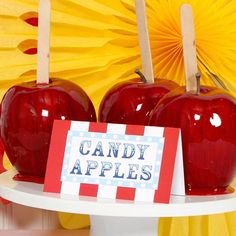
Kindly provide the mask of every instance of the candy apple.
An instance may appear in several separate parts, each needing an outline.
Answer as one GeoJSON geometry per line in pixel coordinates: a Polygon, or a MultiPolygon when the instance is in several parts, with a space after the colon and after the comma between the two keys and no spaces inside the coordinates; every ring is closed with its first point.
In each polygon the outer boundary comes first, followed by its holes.
{"type": "Polygon", "coordinates": [[[99,120],[102,122],[143,125],[147,125],[151,111],[155,106],[158,101],[167,93],[171,90],[177,87],[177,84],[169,80],[162,79],[158,79],[155,83],[147,83],[145,77],[139,71],[135,71],[140,75],[140,78],[118,84],[113,87],[107,92],[102,101],[99,108],[99,120]]]}
{"type": "Polygon", "coordinates": [[[185,177],[186,193],[201,195],[226,193],[230,191],[229,185],[233,179],[236,173],[236,101],[231,95],[221,89],[209,87],[203,87],[195,94],[189,92],[185,92],[185,88],[181,87],[169,93],[160,100],[150,117],[150,125],[181,128],[185,177]]]}
{"type": "Polygon", "coordinates": [[[95,110],[91,101],[85,92],[78,86],[71,82],[59,79],[51,79],[49,84],[36,84],[35,81],[23,83],[12,87],[7,91],[3,98],[1,106],[1,118],[0,123],[2,140],[7,154],[11,162],[19,172],[18,178],[29,181],[38,182],[42,182],[45,172],[49,147],[51,132],[54,119],[69,120],[92,121],[96,121],[96,117],[95,110]]]}
{"type": "Polygon", "coordinates": [[[4,153],[4,149],[1,139],[0,140],[0,159],[1,159],[4,153]]]}
{"type": "Polygon", "coordinates": [[[3,165],[3,161],[4,149],[1,139],[0,140],[0,173],[1,173],[5,170],[3,165]]]}
{"type": "MultiPolygon", "coordinates": [[[[1,138],[1,135],[0,137],[0,173],[4,172],[5,170],[4,165],[3,167],[3,162],[4,148],[1,138]]],[[[0,117],[1,115],[1,104],[0,106],[0,117]]]]}

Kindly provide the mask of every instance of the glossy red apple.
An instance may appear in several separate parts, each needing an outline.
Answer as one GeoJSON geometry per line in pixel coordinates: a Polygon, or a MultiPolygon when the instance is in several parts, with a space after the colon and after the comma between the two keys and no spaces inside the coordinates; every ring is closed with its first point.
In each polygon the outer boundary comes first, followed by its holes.
{"type": "Polygon", "coordinates": [[[126,124],[147,125],[151,111],[155,106],[158,101],[167,93],[171,90],[177,87],[177,84],[169,80],[162,79],[158,79],[155,83],[147,83],[143,75],[138,72],[141,78],[118,84],[113,87],[107,92],[102,101],[99,108],[99,121],[103,122],[116,123],[126,124]]]}
{"type": "Polygon", "coordinates": [[[96,114],[92,103],[88,96],[80,87],[73,83],[68,81],[57,79],[51,79],[49,84],[39,85],[34,81],[14,86],[7,91],[2,101],[1,118],[0,123],[2,140],[9,159],[21,175],[17,176],[23,180],[38,182],[41,182],[45,174],[51,133],[54,119],[69,120],[92,121],[96,121],[96,114]]]}
{"type": "Polygon", "coordinates": [[[0,140],[0,160],[2,158],[4,153],[4,149],[1,139],[0,140]]]}
{"type": "Polygon", "coordinates": [[[3,165],[3,161],[4,149],[1,139],[0,140],[0,173],[4,172],[5,170],[4,166],[3,165]]]}
{"type": "MultiPolygon", "coordinates": [[[[3,167],[3,162],[4,148],[1,138],[1,135],[0,137],[0,173],[4,172],[5,170],[4,165],[3,167]]],[[[0,105],[0,117],[1,115],[1,103],[0,105]]]]}
{"type": "Polygon", "coordinates": [[[236,101],[230,94],[220,89],[208,87],[202,87],[199,94],[186,93],[183,87],[175,90],[169,93],[161,99],[152,113],[149,124],[151,125],[160,126],[181,128],[185,177],[186,193],[201,195],[226,193],[231,190],[228,188],[236,173],[236,101]]]}

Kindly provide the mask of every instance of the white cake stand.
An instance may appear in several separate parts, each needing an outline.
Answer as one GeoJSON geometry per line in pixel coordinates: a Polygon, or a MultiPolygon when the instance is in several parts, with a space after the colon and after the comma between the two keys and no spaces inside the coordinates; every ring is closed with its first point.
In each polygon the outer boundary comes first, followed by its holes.
{"type": "Polygon", "coordinates": [[[55,211],[85,214],[89,214],[91,217],[91,225],[90,236],[157,236],[158,221],[159,217],[193,216],[214,214],[233,211],[236,210],[236,193],[224,195],[208,196],[198,197],[200,196],[171,196],[171,200],[170,204],[156,204],[140,202],[135,203],[127,201],[122,201],[103,199],[98,200],[94,198],[84,197],[77,198],[70,196],[62,196],[58,194],[44,193],[42,190],[44,185],[22,182],[17,182],[11,179],[16,174],[16,170],[10,170],[0,175],[0,196],[6,199],[16,203],[31,207],[55,211]]]}

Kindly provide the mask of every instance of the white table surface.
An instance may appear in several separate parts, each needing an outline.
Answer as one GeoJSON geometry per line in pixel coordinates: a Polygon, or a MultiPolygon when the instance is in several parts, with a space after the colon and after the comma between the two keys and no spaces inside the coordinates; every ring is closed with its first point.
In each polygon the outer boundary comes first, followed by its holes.
{"type": "Polygon", "coordinates": [[[162,204],[152,203],[121,201],[105,199],[100,199],[85,197],[75,197],[43,192],[43,185],[31,183],[14,181],[12,178],[17,172],[13,169],[1,174],[0,177],[0,196],[13,202],[27,206],[32,207],[56,211],[75,213],[103,216],[132,217],[154,217],[187,216],[216,214],[219,213],[234,211],[236,210],[236,193],[223,195],[207,196],[171,196],[171,200],[170,204],[162,204]]]}

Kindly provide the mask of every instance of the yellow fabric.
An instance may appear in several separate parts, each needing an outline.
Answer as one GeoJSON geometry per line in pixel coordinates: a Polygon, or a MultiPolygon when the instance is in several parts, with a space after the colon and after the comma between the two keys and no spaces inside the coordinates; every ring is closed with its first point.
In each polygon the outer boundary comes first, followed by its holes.
{"type": "MultiPolygon", "coordinates": [[[[114,84],[134,77],[135,68],[141,68],[136,22],[134,10],[134,0],[52,0],[51,51],[50,76],[71,80],[78,84],[88,93],[97,109],[104,94],[114,84]]],[[[181,34],[179,18],[179,6],[184,2],[192,3],[195,23],[198,66],[203,76],[202,83],[209,85],[216,85],[224,87],[232,92],[236,93],[236,83],[235,79],[236,69],[236,0],[147,0],[147,12],[154,67],[156,77],[165,78],[176,81],[180,84],[184,84],[184,77],[181,34]]],[[[37,38],[37,28],[26,24],[20,16],[28,12],[37,11],[38,0],[0,0],[0,98],[6,90],[15,83],[35,79],[36,63],[36,55],[27,55],[22,52],[22,45],[28,44],[33,47],[37,38]]],[[[159,231],[162,236],[206,235],[236,235],[235,221],[236,213],[232,213],[208,216],[171,218],[161,218],[159,225],[159,231]]],[[[89,225],[89,216],[59,213],[59,218],[63,227],[70,229],[84,228],[89,225]]],[[[10,163],[4,155],[4,167],[11,168],[10,163]]]]}
{"type": "Polygon", "coordinates": [[[58,213],[59,219],[62,225],[65,229],[79,229],[86,228],[90,226],[90,219],[88,215],[71,214],[69,213],[58,213]]]}

